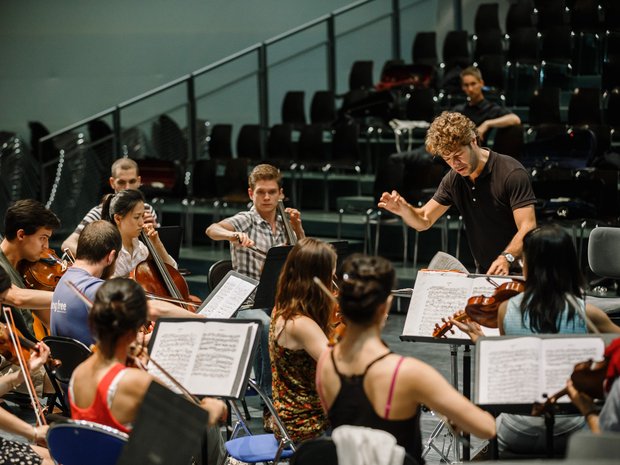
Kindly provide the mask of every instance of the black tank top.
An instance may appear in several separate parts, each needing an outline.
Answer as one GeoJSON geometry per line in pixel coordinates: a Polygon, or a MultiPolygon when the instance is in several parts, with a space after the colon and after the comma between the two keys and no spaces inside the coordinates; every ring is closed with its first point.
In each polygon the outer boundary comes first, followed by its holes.
{"type": "Polygon", "coordinates": [[[396,438],[397,444],[401,446],[416,460],[421,464],[425,463],[421,456],[422,451],[419,415],[420,411],[420,406],[413,416],[407,419],[399,420],[391,420],[380,417],[375,411],[364,390],[364,378],[370,367],[393,352],[389,352],[372,361],[361,375],[346,376],[340,373],[336,365],[332,349],[330,354],[334,368],[341,382],[341,386],[334,402],[328,412],[328,417],[333,428],[344,425],[364,426],[389,432],[396,438]]]}

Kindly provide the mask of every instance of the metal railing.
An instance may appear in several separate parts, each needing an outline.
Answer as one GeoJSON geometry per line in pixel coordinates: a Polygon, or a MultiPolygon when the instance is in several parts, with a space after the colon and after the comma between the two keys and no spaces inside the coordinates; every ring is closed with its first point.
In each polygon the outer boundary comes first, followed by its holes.
{"type": "Polygon", "coordinates": [[[325,26],[326,67],[327,90],[335,91],[337,84],[336,44],[339,36],[336,30],[336,19],[370,3],[390,2],[390,11],[368,21],[373,23],[391,18],[390,34],[392,58],[396,59],[401,57],[401,39],[400,16],[403,9],[411,8],[425,0],[415,0],[401,7],[401,0],[361,0],[356,2],[294,28],[261,43],[257,43],[213,63],[121,103],[52,133],[39,140],[39,160],[41,168],[40,176],[42,201],[46,202],[48,193],[46,169],[58,163],[60,157],[43,163],[43,143],[72,132],[98,119],[112,117],[113,145],[116,156],[122,153],[122,112],[137,104],[176,87],[185,86],[186,99],[182,106],[186,106],[188,150],[186,161],[190,163],[196,160],[198,152],[196,136],[197,107],[196,78],[206,75],[217,69],[251,55],[255,54],[257,59],[256,69],[250,74],[255,74],[258,80],[257,95],[259,113],[258,118],[259,124],[265,131],[269,126],[269,73],[268,52],[270,47],[310,29],[321,26],[325,26]]]}

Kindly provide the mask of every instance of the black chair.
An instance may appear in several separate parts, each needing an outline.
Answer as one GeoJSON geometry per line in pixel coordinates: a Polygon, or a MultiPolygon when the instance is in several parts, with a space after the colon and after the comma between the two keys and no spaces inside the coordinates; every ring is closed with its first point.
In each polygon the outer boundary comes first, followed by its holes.
{"type": "Polygon", "coordinates": [[[306,124],[305,105],[305,91],[287,91],[283,100],[281,110],[281,120],[283,124],[289,124],[296,128],[298,128],[306,124]]]}
{"type": "Polygon", "coordinates": [[[219,221],[220,215],[220,200],[218,196],[217,172],[220,162],[215,159],[200,159],[195,162],[191,171],[190,185],[192,194],[181,202],[185,209],[184,221],[183,225],[185,233],[185,243],[187,247],[191,247],[193,242],[194,216],[195,212],[203,207],[208,206],[213,208],[213,222],[219,221]]]}
{"type": "Polygon", "coordinates": [[[600,72],[600,60],[602,45],[602,35],[604,32],[603,24],[600,17],[599,10],[599,0],[575,0],[572,6],[570,20],[571,28],[576,38],[576,67],[579,74],[595,74],[600,72]]]}
{"type": "Polygon", "coordinates": [[[601,0],[600,2],[602,6],[603,16],[603,24],[606,30],[620,30],[620,3],[615,0],[601,0]]]}
{"type": "Polygon", "coordinates": [[[473,55],[474,61],[478,61],[484,55],[504,55],[503,40],[503,34],[498,30],[489,30],[476,33],[473,37],[473,55]]]}
{"type": "Polygon", "coordinates": [[[226,206],[232,204],[242,206],[247,205],[249,201],[248,194],[248,183],[249,161],[243,158],[232,159],[226,160],[222,177],[218,177],[216,181],[218,197],[226,206]]]}
{"type": "Polygon", "coordinates": [[[465,68],[471,64],[471,58],[468,46],[469,40],[468,31],[459,30],[457,31],[449,31],[445,37],[442,50],[443,66],[445,72],[455,67],[465,68]]]}
{"type": "Polygon", "coordinates": [[[538,85],[540,79],[539,72],[538,45],[538,37],[536,28],[517,28],[510,36],[509,46],[507,54],[507,62],[509,63],[507,73],[507,96],[510,104],[515,105],[527,104],[529,98],[534,90],[538,85]]]}
{"type": "Polygon", "coordinates": [[[351,67],[349,75],[349,90],[365,89],[366,90],[373,88],[374,83],[373,74],[373,61],[369,60],[360,60],[354,62],[351,67]]]}
{"type": "Polygon", "coordinates": [[[406,108],[406,119],[412,121],[421,121],[432,122],[437,112],[437,103],[435,97],[435,91],[431,88],[414,88],[409,91],[409,97],[406,108]]]}
{"type": "Polygon", "coordinates": [[[569,17],[568,16],[568,10],[566,6],[565,0],[534,0],[535,10],[535,18],[536,26],[539,31],[544,31],[550,27],[568,24],[569,17]]]}
{"type": "Polygon", "coordinates": [[[601,102],[600,89],[596,88],[575,88],[570,98],[568,112],[568,125],[601,124],[601,102]]]}
{"type": "Polygon", "coordinates": [[[231,142],[232,134],[232,124],[215,124],[212,128],[209,136],[208,149],[210,159],[228,159],[232,158],[232,146],[231,142]]]}
{"type": "Polygon", "coordinates": [[[312,124],[322,124],[327,127],[330,127],[336,118],[336,110],[335,97],[333,91],[316,91],[313,96],[310,108],[310,120],[312,124]]]}
{"type": "Polygon", "coordinates": [[[260,126],[256,124],[245,124],[240,129],[237,138],[236,148],[237,158],[245,158],[259,163],[263,158],[262,154],[261,131],[260,126]]]}
{"type": "Polygon", "coordinates": [[[493,140],[493,150],[499,153],[509,155],[517,159],[520,159],[524,142],[523,125],[513,125],[496,129],[493,140]]]}
{"type": "Polygon", "coordinates": [[[616,58],[609,59],[602,64],[601,81],[601,86],[604,91],[608,91],[614,88],[620,87],[620,56],[616,58]]]}
{"type": "Polygon", "coordinates": [[[610,463],[617,460],[617,446],[620,439],[620,435],[616,432],[606,432],[595,434],[589,431],[580,431],[570,436],[568,442],[567,453],[566,457],[567,461],[578,461],[588,462],[605,461],[610,463]]]}
{"type": "Polygon", "coordinates": [[[534,10],[534,6],[531,0],[520,0],[510,4],[506,17],[506,32],[508,36],[516,29],[524,27],[530,27],[534,26],[533,20],[534,10]]]}
{"type": "Polygon", "coordinates": [[[499,3],[483,3],[478,6],[474,20],[474,31],[476,35],[478,35],[483,32],[492,30],[499,31],[501,30],[499,22],[499,3]]]}
{"type": "Polygon", "coordinates": [[[183,227],[179,225],[169,225],[167,226],[161,226],[157,228],[158,235],[167,252],[175,261],[179,262],[180,251],[183,235],[183,227]]]}
{"type": "Polygon", "coordinates": [[[436,43],[436,32],[433,31],[429,32],[417,32],[412,47],[412,63],[427,65],[435,67],[438,65],[438,57],[436,43]]]}
{"type": "Polygon", "coordinates": [[[561,124],[560,107],[560,89],[557,87],[545,87],[535,90],[531,97],[529,105],[529,116],[528,121],[531,126],[537,126],[549,124],[561,124]]]}
{"type": "Polygon", "coordinates": [[[568,89],[572,75],[573,47],[573,41],[571,31],[568,26],[553,26],[542,33],[542,41],[540,53],[541,69],[540,82],[542,86],[557,86],[563,89],[568,89]]]}
{"type": "Polygon", "coordinates": [[[228,272],[232,270],[232,261],[225,259],[216,262],[209,268],[207,280],[210,292],[215,289],[215,288],[228,272]]]}
{"type": "Polygon", "coordinates": [[[62,384],[68,384],[74,369],[92,354],[91,350],[87,346],[81,342],[71,338],[59,336],[47,336],[42,340],[50,349],[53,358],[58,359],[62,362],[62,365],[54,369],[52,373],[56,380],[62,384]]]}
{"type": "Polygon", "coordinates": [[[266,144],[266,161],[281,168],[289,168],[294,159],[294,152],[292,138],[292,126],[285,124],[279,124],[272,126],[269,132],[266,144]]]}
{"type": "Polygon", "coordinates": [[[185,136],[176,121],[166,114],[162,114],[152,125],[151,132],[151,138],[153,146],[160,159],[174,161],[183,161],[187,158],[188,150],[188,144],[185,136]]]}
{"type": "Polygon", "coordinates": [[[485,88],[485,96],[490,99],[495,97],[495,99],[504,100],[503,95],[505,91],[505,56],[500,54],[496,55],[492,54],[490,55],[484,55],[479,58],[477,63],[484,80],[485,88]]]}
{"type": "Polygon", "coordinates": [[[615,138],[616,134],[620,128],[620,88],[615,88],[608,93],[607,103],[607,107],[605,111],[605,123],[611,127],[611,142],[613,145],[615,138]]]}

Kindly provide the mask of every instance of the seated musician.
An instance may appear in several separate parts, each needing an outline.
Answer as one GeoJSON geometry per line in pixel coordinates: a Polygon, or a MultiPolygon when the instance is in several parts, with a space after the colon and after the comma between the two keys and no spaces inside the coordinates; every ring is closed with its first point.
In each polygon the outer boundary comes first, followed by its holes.
{"type": "MultiPolygon", "coordinates": [[[[240,212],[231,217],[210,225],[206,230],[206,234],[215,241],[225,240],[229,241],[233,269],[249,277],[259,280],[265,260],[263,255],[250,249],[255,248],[265,253],[272,247],[287,244],[287,239],[283,220],[277,213],[277,202],[284,197],[282,186],[282,175],[276,167],[266,164],[260,164],[253,169],[248,178],[248,195],[253,204],[249,211],[240,212]]],[[[259,319],[264,326],[254,368],[259,386],[270,396],[272,387],[271,370],[268,354],[268,331],[270,323],[269,313],[272,309],[252,309],[239,312],[237,318],[252,319],[259,319]]],[[[291,225],[298,240],[305,236],[299,211],[287,207],[291,225]]],[[[268,414],[266,410],[264,414],[266,422],[268,414]]]]}
{"type": "MultiPolygon", "coordinates": [[[[133,160],[129,158],[119,158],[111,165],[111,175],[109,179],[110,186],[115,194],[126,189],[140,189],[141,181],[138,164],[133,160]]],[[[85,226],[95,221],[102,219],[102,206],[101,204],[94,207],[87,213],[71,235],[62,243],[62,251],[68,249],[75,255],[77,248],[78,239],[85,226]]],[[[144,203],[144,223],[157,226],[157,216],[155,211],[151,205],[144,203]]]]}
{"type": "Polygon", "coordinates": [[[110,194],[104,198],[102,209],[102,218],[115,224],[120,232],[123,246],[117,258],[113,277],[127,277],[138,265],[149,257],[149,251],[146,245],[138,239],[143,231],[150,240],[163,262],[177,269],[176,261],[169,255],[160,239],[158,234],[153,225],[144,221],[144,196],[139,190],[127,189],[114,194],[110,194]]]}
{"type": "MultiPolygon", "coordinates": [[[[25,444],[0,437],[0,463],[6,464],[31,465],[53,465],[49,452],[38,444],[45,444],[45,438],[47,431],[47,425],[34,426],[9,413],[6,409],[0,407],[0,429],[27,439],[32,445],[25,444]]],[[[24,375],[18,367],[15,371],[0,376],[0,397],[24,383],[24,375]]],[[[44,343],[40,342],[37,346],[38,352],[33,352],[28,363],[31,372],[39,371],[48,358],[50,351],[44,343]]],[[[5,299],[11,285],[11,279],[4,269],[0,267],[0,301],[5,299]]],[[[9,339],[5,343],[11,344],[9,339]]]]}
{"type": "Polygon", "coordinates": [[[416,359],[395,354],[382,342],[381,335],[392,301],[391,291],[394,284],[395,272],[390,262],[380,257],[372,257],[356,254],[347,258],[342,265],[342,282],[339,295],[340,311],[347,327],[341,341],[333,348],[323,353],[317,366],[317,387],[325,410],[333,428],[343,425],[363,426],[384,430],[395,436],[396,440],[413,458],[422,464],[422,453],[420,423],[421,403],[444,416],[457,427],[484,439],[495,436],[495,422],[491,415],[478,408],[452,387],[450,383],[432,367],[416,359]]]}
{"type": "MultiPolygon", "coordinates": [[[[583,290],[586,282],[580,272],[577,256],[571,237],[567,231],[556,225],[546,225],[528,232],[524,238],[523,244],[525,291],[500,304],[498,312],[498,327],[502,335],[559,334],[578,334],[596,330],[603,333],[620,333],[620,327],[616,326],[602,310],[590,304],[585,303],[583,290]]],[[[500,451],[510,451],[514,453],[534,453],[545,454],[546,447],[544,418],[527,416],[502,414],[498,419],[498,440],[500,451]]],[[[554,447],[559,456],[564,453],[568,436],[584,426],[582,418],[571,415],[557,415],[554,429],[554,447]]],[[[468,333],[474,342],[483,333],[479,325],[471,321],[462,323],[452,318],[451,320],[456,326],[468,333]]]]}
{"type": "Polygon", "coordinates": [[[326,349],[331,327],[330,322],[334,306],[331,300],[313,281],[313,277],[318,277],[326,287],[331,289],[336,266],[336,254],[332,246],[316,239],[304,238],[297,243],[289,254],[279,277],[274,309],[269,334],[269,347],[272,364],[272,379],[274,407],[292,439],[296,442],[320,436],[328,427],[328,421],[322,409],[315,385],[316,363],[320,355],[326,349]]]}
{"type": "MultiPolygon", "coordinates": [[[[18,270],[18,266],[22,260],[33,262],[38,261],[43,251],[49,247],[49,240],[54,230],[60,226],[60,222],[57,216],[38,201],[30,199],[17,201],[6,210],[4,222],[4,237],[0,245],[0,266],[9,274],[12,284],[20,288],[27,288],[18,270]]],[[[33,291],[24,303],[28,305],[28,309],[22,308],[15,314],[16,324],[24,336],[34,340],[33,319],[32,311],[36,312],[36,316],[47,326],[49,326],[49,311],[52,293],[48,291],[33,291]]]]}
{"type": "Polygon", "coordinates": [[[607,348],[605,352],[605,357],[608,361],[606,376],[603,387],[606,393],[605,402],[601,410],[596,407],[592,398],[586,394],[577,390],[569,378],[567,385],[568,393],[572,401],[584,417],[591,431],[595,433],[606,432],[620,432],[620,382],[617,381],[620,376],[620,338],[614,340],[607,348]]]}
{"type": "MultiPolygon", "coordinates": [[[[96,293],[103,283],[113,274],[117,257],[122,246],[121,234],[118,228],[108,221],[98,220],[87,225],[79,237],[75,262],[60,279],[54,291],[51,306],[51,331],[53,335],[71,337],[89,346],[95,342],[88,324],[88,316],[91,307],[71,289],[67,283],[71,282],[88,298],[93,301],[96,293]]],[[[147,314],[149,321],[154,321],[160,317],[189,317],[195,314],[173,304],[162,301],[148,300],[147,314]]]]}
{"type": "MultiPolygon", "coordinates": [[[[121,431],[129,433],[150,383],[157,380],[147,372],[126,366],[128,353],[147,317],[145,293],[135,281],[119,278],[105,282],[97,292],[94,304],[89,314],[89,324],[97,342],[94,354],[77,367],[72,376],[69,387],[69,397],[73,419],[92,421],[113,427],[121,431]]],[[[209,422],[210,426],[207,430],[207,442],[208,454],[204,463],[219,464],[224,454],[222,438],[216,423],[226,415],[226,406],[222,401],[211,398],[203,398],[200,406],[209,412],[209,422]]]]}

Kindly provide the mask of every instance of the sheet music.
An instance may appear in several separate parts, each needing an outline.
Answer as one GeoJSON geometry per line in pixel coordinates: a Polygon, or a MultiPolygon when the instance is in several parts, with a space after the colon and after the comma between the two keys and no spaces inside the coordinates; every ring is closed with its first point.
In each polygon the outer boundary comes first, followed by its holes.
{"type": "MultiPolygon", "coordinates": [[[[202,320],[196,322],[186,321],[159,321],[151,349],[151,357],[187,389],[193,394],[239,398],[245,386],[253,347],[260,325],[254,322],[234,322],[202,320]]],[[[152,364],[148,365],[149,372],[160,379],[163,383],[175,392],[179,392],[178,388],[152,364]]]]}
{"type": "Polygon", "coordinates": [[[231,318],[247,298],[256,288],[257,284],[231,274],[223,282],[209,297],[198,313],[209,318],[231,318]]]}
{"type": "MultiPolygon", "coordinates": [[[[432,336],[435,324],[441,324],[441,318],[447,318],[456,312],[465,308],[469,296],[482,294],[491,295],[495,287],[483,277],[474,278],[463,273],[452,272],[426,271],[418,271],[403,331],[404,336],[432,336]]],[[[455,334],[447,334],[448,338],[469,339],[468,335],[454,327],[455,334]]],[[[497,329],[483,328],[485,336],[500,335],[497,329]]],[[[511,279],[495,279],[500,284],[511,279]]]]}
{"type": "MultiPolygon", "coordinates": [[[[544,338],[523,336],[506,339],[483,339],[478,342],[476,349],[478,353],[477,382],[477,395],[474,402],[481,404],[528,404],[537,401],[542,403],[545,399],[544,394],[552,395],[564,388],[576,364],[589,359],[601,360],[604,350],[604,341],[599,337],[572,337],[544,338]]],[[[569,401],[566,396],[563,401],[569,401]]]]}
{"type": "Polygon", "coordinates": [[[441,251],[439,251],[434,255],[429,264],[428,267],[429,270],[449,270],[460,271],[464,273],[468,273],[467,268],[455,257],[451,255],[441,251]]]}

